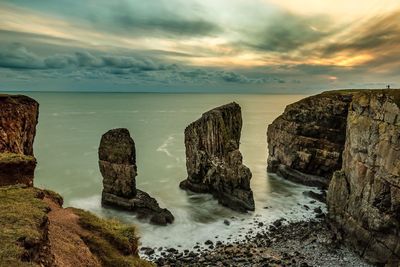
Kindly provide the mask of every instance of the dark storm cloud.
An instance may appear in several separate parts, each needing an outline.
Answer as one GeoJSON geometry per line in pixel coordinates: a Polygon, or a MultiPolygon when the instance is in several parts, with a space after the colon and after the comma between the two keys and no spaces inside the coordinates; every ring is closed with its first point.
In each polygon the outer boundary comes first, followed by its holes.
{"type": "Polygon", "coordinates": [[[25,48],[22,44],[14,43],[0,48],[0,67],[12,69],[51,69],[74,68],[78,67],[87,68],[105,68],[126,69],[130,69],[134,71],[150,71],[170,69],[175,68],[175,64],[170,64],[156,63],[152,60],[125,56],[105,55],[94,55],[86,51],[81,51],[70,54],[59,54],[42,57],[39,56],[25,48]]]}
{"type": "Polygon", "coordinates": [[[38,56],[20,44],[15,43],[7,46],[0,47],[0,67],[12,71],[17,69],[20,76],[21,70],[25,70],[26,75],[31,75],[32,77],[49,79],[61,77],[65,78],[67,77],[75,80],[90,79],[100,79],[121,80],[140,81],[171,84],[175,83],[194,84],[225,83],[234,84],[252,84],[275,83],[282,83],[282,80],[272,77],[251,77],[235,72],[216,69],[198,68],[160,62],[147,58],[139,58],[127,56],[93,54],[87,51],[81,51],[70,54],[58,54],[42,57],[38,56]]]}
{"type": "Polygon", "coordinates": [[[305,45],[319,41],[335,32],[330,26],[330,21],[327,17],[317,16],[310,17],[297,15],[289,13],[282,13],[280,14],[269,18],[269,23],[260,31],[253,33],[253,36],[249,36],[251,42],[242,42],[255,49],[263,51],[282,52],[287,52],[299,49],[305,45]]]}
{"type": "Polygon", "coordinates": [[[0,50],[0,67],[8,68],[13,69],[36,69],[45,68],[45,65],[42,59],[33,53],[27,50],[26,48],[19,44],[15,44],[10,47],[0,50]]]}
{"type": "Polygon", "coordinates": [[[198,36],[216,34],[222,30],[217,25],[210,22],[198,19],[191,20],[182,18],[167,18],[163,17],[141,18],[134,13],[125,12],[125,14],[114,14],[110,22],[115,26],[115,30],[120,32],[122,31],[129,34],[136,35],[160,34],[184,36],[198,36]]]}
{"type": "Polygon", "coordinates": [[[91,1],[67,0],[54,1],[50,0],[32,1],[17,0],[13,1],[5,1],[14,5],[27,6],[41,12],[45,11],[72,22],[76,22],[100,32],[125,36],[151,36],[184,37],[210,35],[223,31],[218,24],[206,19],[205,12],[197,2],[175,0],[148,0],[144,1],[140,0],[120,0],[116,1],[102,0],[91,1]]]}
{"type": "Polygon", "coordinates": [[[191,13],[192,8],[199,12],[199,6],[194,3],[176,1],[175,5],[180,8],[173,8],[174,3],[165,1],[160,1],[150,0],[148,1],[119,1],[112,4],[108,4],[108,9],[106,13],[91,13],[86,16],[95,28],[99,26],[103,29],[107,29],[113,32],[117,32],[133,36],[159,36],[175,37],[184,36],[182,37],[210,35],[223,31],[217,24],[207,20],[198,14],[191,13]]]}

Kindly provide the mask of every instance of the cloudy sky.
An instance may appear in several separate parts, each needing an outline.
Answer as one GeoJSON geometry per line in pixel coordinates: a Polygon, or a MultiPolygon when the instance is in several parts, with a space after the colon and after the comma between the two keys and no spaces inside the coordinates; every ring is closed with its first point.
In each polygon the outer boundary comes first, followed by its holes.
{"type": "Polygon", "coordinates": [[[380,88],[390,83],[392,87],[400,87],[400,0],[145,0],[9,0],[0,0],[0,90],[101,91],[172,91],[304,93],[335,88],[380,88]]]}

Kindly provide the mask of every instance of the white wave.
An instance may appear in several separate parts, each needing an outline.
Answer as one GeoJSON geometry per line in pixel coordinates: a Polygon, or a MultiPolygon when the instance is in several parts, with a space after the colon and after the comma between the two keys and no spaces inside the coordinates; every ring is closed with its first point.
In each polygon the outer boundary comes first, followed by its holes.
{"type": "Polygon", "coordinates": [[[170,157],[175,158],[170,152],[168,149],[169,146],[172,145],[175,139],[172,135],[170,136],[169,136],[161,146],[157,148],[158,153],[159,152],[162,152],[166,154],[166,155],[170,157]]]}

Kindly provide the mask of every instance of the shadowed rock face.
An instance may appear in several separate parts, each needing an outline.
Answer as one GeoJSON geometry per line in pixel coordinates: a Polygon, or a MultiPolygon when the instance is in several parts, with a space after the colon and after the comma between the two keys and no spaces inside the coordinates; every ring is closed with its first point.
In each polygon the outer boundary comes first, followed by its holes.
{"type": "Polygon", "coordinates": [[[136,196],[136,187],[135,178],[137,174],[135,144],[127,129],[115,129],[109,131],[102,136],[99,148],[99,164],[101,173],[103,177],[103,193],[110,193],[117,196],[127,198],[136,196]]]}
{"type": "Polygon", "coordinates": [[[136,189],[136,184],[135,179],[137,175],[135,144],[127,129],[120,128],[111,130],[106,133],[102,136],[99,148],[99,165],[103,178],[102,204],[106,206],[111,206],[130,211],[136,212],[140,218],[149,218],[151,223],[161,225],[165,225],[173,222],[174,218],[172,214],[166,209],[161,209],[156,200],[143,191],[136,189]]]}
{"type": "Polygon", "coordinates": [[[267,134],[268,142],[268,171],[277,173],[287,179],[307,185],[316,186],[327,188],[333,172],[341,168],[342,160],[341,154],[344,148],[346,132],[346,124],[348,109],[350,103],[354,92],[338,91],[332,91],[309,97],[287,106],[283,114],[276,119],[268,128],[267,134]]]}
{"type": "Polygon", "coordinates": [[[36,165],[36,160],[33,156],[33,144],[36,132],[36,127],[38,120],[39,104],[34,100],[28,97],[20,95],[0,95],[0,186],[18,184],[25,184],[29,186],[33,185],[34,172],[36,165]]]}
{"type": "Polygon", "coordinates": [[[250,210],[254,210],[254,201],[252,192],[250,186],[251,172],[246,166],[242,164],[242,156],[239,150],[240,139],[242,124],[241,109],[239,105],[235,103],[232,103],[213,109],[203,114],[201,118],[189,125],[185,130],[186,163],[188,178],[180,183],[180,187],[197,193],[211,193],[223,205],[235,210],[244,212],[250,210]]]}
{"type": "Polygon", "coordinates": [[[354,96],[349,113],[347,123],[347,132],[345,148],[343,154],[343,168],[334,174],[328,190],[328,214],[338,232],[342,234],[343,238],[348,241],[366,258],[374,263],[389,264],[389,266],[398,266],[400,258],[400,93],[396,90],[367,91],[354,96]]]}

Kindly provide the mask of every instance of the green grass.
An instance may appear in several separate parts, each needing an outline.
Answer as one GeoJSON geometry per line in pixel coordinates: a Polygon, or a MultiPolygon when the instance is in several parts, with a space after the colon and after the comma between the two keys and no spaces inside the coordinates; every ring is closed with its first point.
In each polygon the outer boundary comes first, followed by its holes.
{"type": "Polygon", "coordinates": [[[105,267],[119,266],[122,267],[139,267],[155,266],[150,263],[139,258],[138,253],[138,238],[136,234],[136,228],[133,226],[123,224],[115,220],[107,220],[99,218],[89,212],[78,209],[73,209],[73,212],[79,216],[79,223],[81,227],[89,231],[90,235],[83,236],[82,238],[93,254],[97,256],[105,267]]]}
{"type": "Polygon", "coordinates": [[[16,163],[24,161],[35,161],[35,159],[33,156],[29,156],[21,154],[12,153],[8,152],[4,152],[6,153],[0,153],[0,162],[11,163],[16,163]]]}
{"type": "MultiPolygon", "coordinates": [[[[28,262],[29,256],[28,249],[24,247],[24,244],[33,244],[38,249],[45,241],[47,217],[50,207],[42,200],[45,196],[60,204],[63,202],[62,197],[58,194],[49,190],[41,190],[36,188],[19,186],[9,186],[5,187],[0,187],[0,267],[35,267],[40,266],[34,262],[28,262]]],[[[106,220],[99,218],[88,212],[73,208],[73,212],[79,216],[79,223],[82,228],[88,231],[81,237],[93,254],[95,254],[105,267],[113,266],[124,267],[149,267],[154,265],[138,257],[138,240],[135,227],[123,224],[113,220],[106,220]]]]}
{"type": "Polygon", "coordinates": [[[17,267],[24,266],[38,266],[36,263],[24,262],[21,260],[27,250],[22,246],[23,240],[33,243],[38,243],[43,239],[44,231],[43,225],[46,221],[47,217],[47,212],[49,208],[39,197],[41,191],[34,188],[25,188],[13,186],[11,187],[0,187],[0,262],[0,267],[13,266],[17,267]]]}

